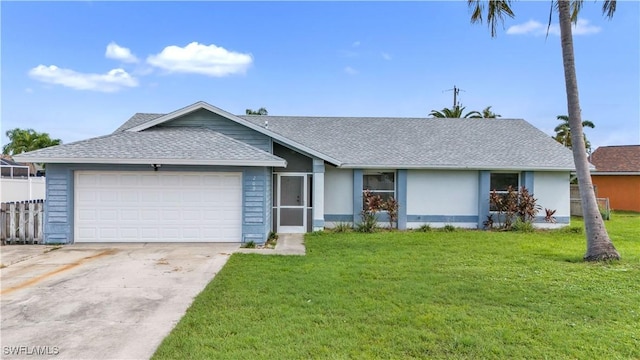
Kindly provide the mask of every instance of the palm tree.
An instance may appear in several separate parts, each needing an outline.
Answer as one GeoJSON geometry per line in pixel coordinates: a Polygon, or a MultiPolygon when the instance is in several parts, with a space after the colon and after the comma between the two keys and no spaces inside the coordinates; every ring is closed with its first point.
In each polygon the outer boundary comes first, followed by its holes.
{"type": "Polygon", "coordinates": [[[436,118],[482,118],[482,114],[477,111],[471,111],[463,115],[465,107],[461,107],[457,104],[453,109],[445,108],[440,111],[432,110],[429,116],[436,118]]]}
{"type": "Polygon", "coordinates": [[[491,109],[492,106],[487,106],[486,108],[482,110],[482,118],[496,118],[501,117],[501,115],[494,113],[491,109]]]}
{"type": "Polygon", "coordinates": [[[9,142],[2,147],[3,154],[14,155],[39,149],[61,144],[63,142],[59,139],[51,139],[48,133],[39,133],[32,129],[22,129],[17,128],[6,131],[6,135],[9,140],[9,142]]]}
{"type": "MultiPolygon", "coordinates": [[[[572,148],[571,136],[571,132],[569,124],[569,117],[566,115],[558,115],[557,119],[563,122],[555,127],[554,131],[556,132],[555,140],[562,144],[566,147],[570,149],[572,148]]],[[[589,120],[585,120],[581,122],[583,127],[595,128],[595,124],[589,120]]],[[[591,152],[591,148],[590,143],[587,139],[586,134],[584,134],[585,148],[588,154],[591,152]]]]}
{"type": "Polygon", "coordinates": [[[268,115],[268,112],[266,108],[262,107],[257,110],[247,109],[246,110],[246,115],[268,115]]]}
{"type": "MultiPolygon", "coordinates": [[[[599,210],[590,175],[589,164],[585,147],[585,142],[580,109],[571,24],[577,22],[579,12],[584,0],[553,0],[552,2],[559,14],[560,34],[567,100],[570,136],[573,145],[572,150],[578,181],[586,234],[587,250],[584,256],[584,261],[619,260],[620,256],[609,237],[599,210]]],[[[472,11],[471,23],[482,22],[486,2],[487,8],[486,15],[492,38],[496,36],[496,30],[498,23],[502,24],[505,16],[514,17],[514,12],[510,9],[511,0],[492,0],[488,1],[476,0],[468,0],[468,4],[472,11]]],[[[602,10],[608,18],[612,17],[616,9],[616,0],[604,0],[602,10]]]]}

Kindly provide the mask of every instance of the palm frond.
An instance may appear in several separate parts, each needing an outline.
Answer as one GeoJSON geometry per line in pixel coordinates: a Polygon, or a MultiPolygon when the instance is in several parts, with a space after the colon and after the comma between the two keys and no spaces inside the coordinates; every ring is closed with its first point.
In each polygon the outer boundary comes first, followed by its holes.
{"type": "MultiPolygon", "coordinates": [[[[511,4],[511,0],[489,0],[486,13],[487,15],[487,23],[492,37],[496,37],[498,24],[504,25],[504,20],[506,16],[512,18],[515,16],[510,6],[511,4]]],[[[484,2],[481,0],[468,0],[468,5],[472,10],[471,23],[483,23],[484,2]]]]}
{"type": "Polygon", "coordinates": [[[602,9],[603,13],[607,18],[611,19],[616,10],[616,0],[604,0],[602,9]]]}

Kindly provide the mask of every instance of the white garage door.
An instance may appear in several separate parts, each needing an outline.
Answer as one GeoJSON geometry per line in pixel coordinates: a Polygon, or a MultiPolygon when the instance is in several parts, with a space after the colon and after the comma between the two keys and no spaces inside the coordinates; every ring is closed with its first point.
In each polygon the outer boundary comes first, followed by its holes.
{"type": "Polygon", "coordinates": [[[75,242],[241,242],[242,194],[242,173],[153,172],[127,172],[77,171],[75,175],[75,216],[75,242]]]}

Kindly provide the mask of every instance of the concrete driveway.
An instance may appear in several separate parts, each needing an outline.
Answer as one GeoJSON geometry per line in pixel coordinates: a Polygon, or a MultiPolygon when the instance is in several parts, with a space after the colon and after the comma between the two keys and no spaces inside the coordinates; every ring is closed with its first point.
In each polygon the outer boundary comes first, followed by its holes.
{"type": "Polygon", "coordinates": [[[148,359],[163,339],[181,318],[195,297],[225,264],[230,255],[239,248],[239,244],[106,244],[90,245],[78,244],[59,248],[48,246],[4,246],[0,249],[3,267],[1,271],[1,326],[0,335],[3,359],[148,359]]]}

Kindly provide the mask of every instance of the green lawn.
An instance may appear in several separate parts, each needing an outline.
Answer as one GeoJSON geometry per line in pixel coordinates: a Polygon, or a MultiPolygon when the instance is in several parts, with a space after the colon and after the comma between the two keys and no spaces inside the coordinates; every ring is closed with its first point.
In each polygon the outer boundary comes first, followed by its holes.
{"type": "MultiPolygon", "coordinates": [[[[196,359],[399,358],[619,359],[640,358],[640,215],[615,213],[607,225],[612,239],[624,260],[610,264],[581,262],[585,247],[584,235],[569,231],[547,231],[530,234],[507,232],[462,231],[450,232],[381,232],[373,234],[343,234],[321,233],[306,235],[307,257],[295,257],[234,254],[224,268],[198,297],[185,316],[157,350],[154,359],[196,359]]],[[[582,226],[574,218],[572,226],[582,226]]]]}

